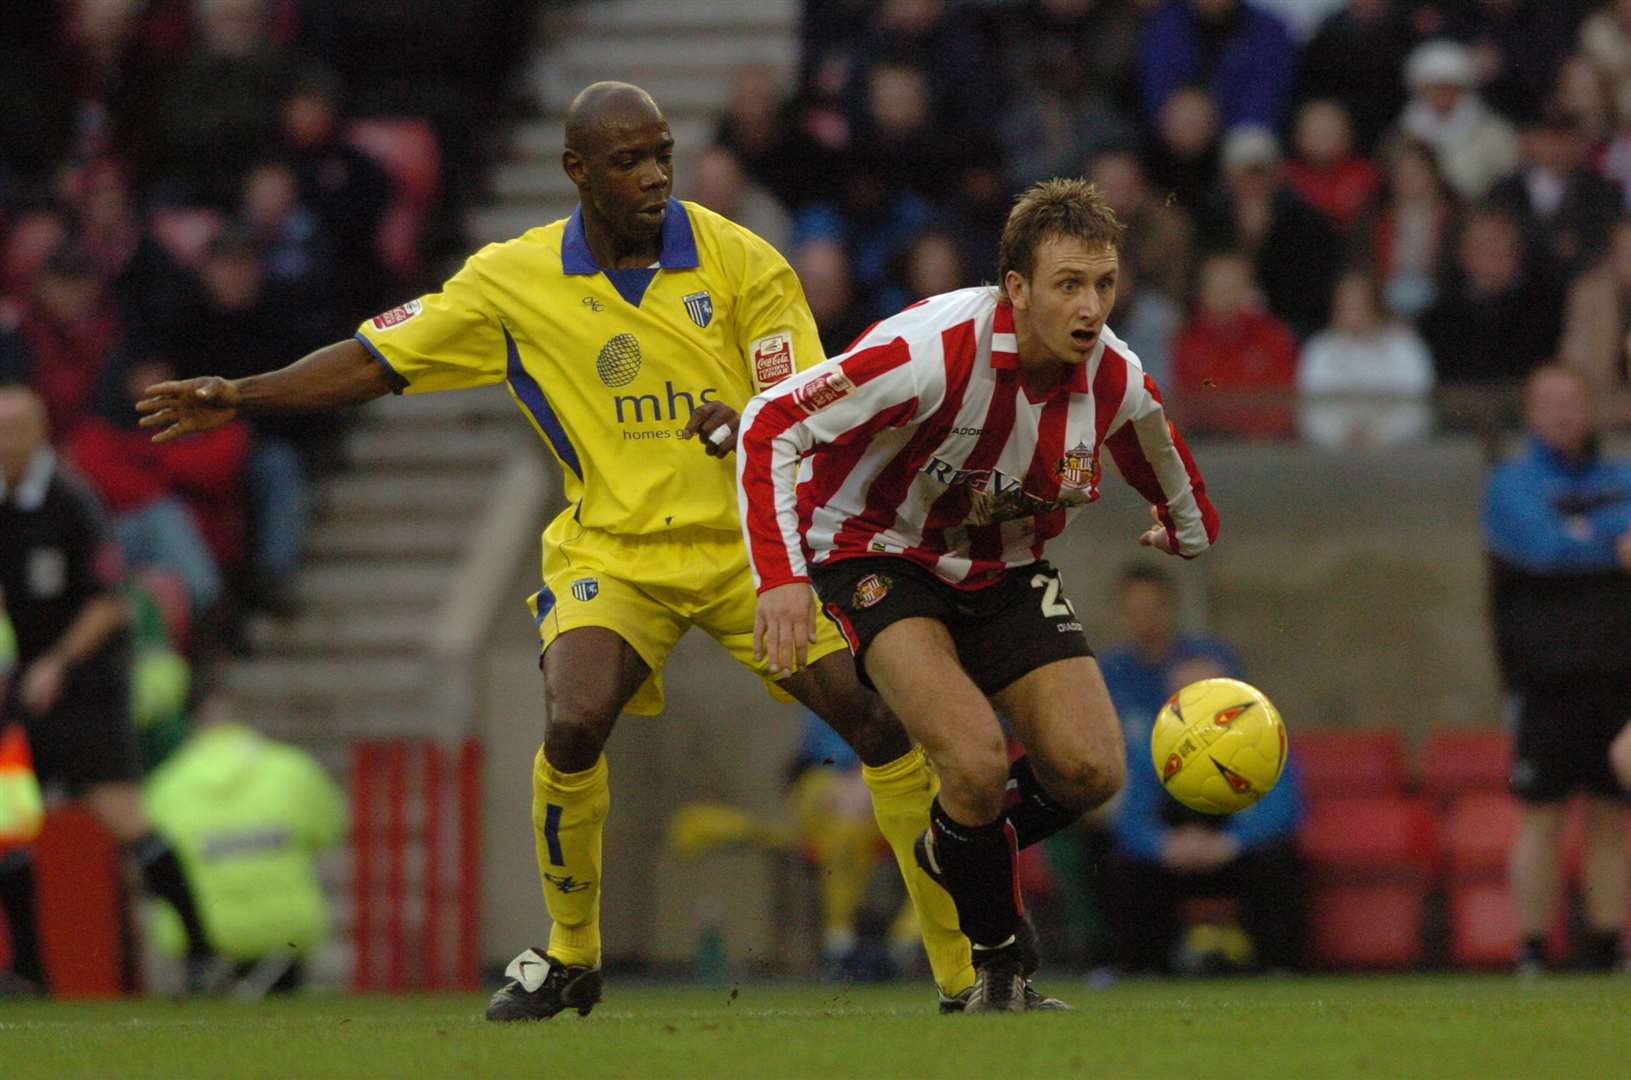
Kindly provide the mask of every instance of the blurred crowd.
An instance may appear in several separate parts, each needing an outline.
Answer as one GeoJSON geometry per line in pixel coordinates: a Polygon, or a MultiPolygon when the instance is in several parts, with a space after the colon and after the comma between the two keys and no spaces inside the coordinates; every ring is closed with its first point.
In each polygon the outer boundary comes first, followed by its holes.
{"type": "Polygon", "coordinates": [[[242,610],[292,615],[312,475],[330,460],[336,432],[333,418],[282,417],[234,423],[199,438],[158,446],[149,443],[130,406],[142,388],[162,379],[211,373],[234,377],[270,370],[349,333],[361,318],[427,282],[424,268],[462,245],[457,220],[489,130],[511,107],[503,87],[526,42],[527,5],[514,0],[475,0],[460,6],[470,17],[450,20],[429,0],[43,0],[8,6],[0,42],[0,148],[0,381],[31,384],[47,403],[53,444],[91,483],[111,514],[116,536],[133,570],[181,587],[190,620],[208,619],[211,631],[195,640],[223,641],[242,610]]]}
{"type": "Polygon", "coordinates": [[[790,88],[768,67],[739,71],[714,140],[680,185],[783,246],[800,274],[830,352],[874,320],[923,295],[994,279],[997,236],[1014,194],[1053,174],[1095,179],[1129,228],[1113,326],[1162,386],[1186,430],[1259,437],[1294,437],[1331,447],[1400,442],[1483,421],[1456,405],[1488,394],[1434,394],[1435,387],[1510,388],[1543,359],[1563,358],[1602,391],[1625,388],[1631,289],[1631,1],[1614,0],[805,0],[802,63],[790,88]]]}

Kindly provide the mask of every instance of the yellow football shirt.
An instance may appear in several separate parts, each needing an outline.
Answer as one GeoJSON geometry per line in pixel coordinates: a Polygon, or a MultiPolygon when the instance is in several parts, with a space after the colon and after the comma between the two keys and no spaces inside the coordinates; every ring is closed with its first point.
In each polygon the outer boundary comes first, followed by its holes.
{"type": "Polygon", "coordinates": [[[356,335],[391,373],[399,391],[411,394],[503,383],[562,465],[569,515],[589,528],[634,536],[693,526],[732,531],[739,529],[734,477],[731,465],[706,455],[695,442],[676,439],[695,407],[714,399],[740,410],[754,393],[825,358],[801,286],[785,259],[761,238],[706,208],[671,199],[662,229],[660,260],[649,269],[603,271],[594,263],[584,236],[580,209],[568,218],[480,250],[438,291],[363,322],[356,335]]]}

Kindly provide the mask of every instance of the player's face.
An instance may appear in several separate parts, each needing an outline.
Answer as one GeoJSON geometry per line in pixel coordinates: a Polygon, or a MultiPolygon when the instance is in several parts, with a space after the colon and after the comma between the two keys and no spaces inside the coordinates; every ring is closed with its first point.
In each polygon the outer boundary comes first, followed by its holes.
{"type": "Polygon", "coordinates": [[[1074,237],[1050,237],[1038,246],[1035,269],[1028,281],[1012,270],[1005,285],[1016,314],[1016,330],[1023,322],[1027,329],[1021,331],[1023,353],[1029,351],[1034,359],[1074,364],[1087,362],[1099,342],[1105,322],[1115,302],[1119,257],[1114,247],[1094,245],[1074,237]],[[1024,347],[1029,338],[1030,349],[1024,347]]]}
{"type": "Polygon", "coordinates": [[[656,117],[620,122],[608,122],[596,144],[581,156],[583,179],[579,184],[581,196],[624,242],[644,243],[655,239],[661,231],[672,186],[674,141],[666,121],[656,117]]]}

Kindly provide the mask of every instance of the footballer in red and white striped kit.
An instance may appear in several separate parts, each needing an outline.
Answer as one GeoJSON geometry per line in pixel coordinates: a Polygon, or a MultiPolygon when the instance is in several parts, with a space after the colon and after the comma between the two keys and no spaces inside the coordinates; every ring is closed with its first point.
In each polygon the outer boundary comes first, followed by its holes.
{"type": "Polygon", "coordinates": [[[1094,656],[1043,548],[1099,491],[1101,450],[1107,448],[1124,478],[1152,504],[1156,521],[1139,542],[1187,559],[1210,547],[1219,523],[1190,452],[1165,417],[1157,387],[1105,322],[1114,302],[1121,227],[1093,186],[1077,179],[1037,184],[1016,203],[1002,235],[999,288],[969,288],[924,300],[871,328],[850,350],[753,398],[740,419],[738,475],[745,533],[760,597],[755,639],[776,668],[798,667],[813,627],[809,583],[849,641],[863,681],[875,687],[929,754],[943,783],[917,857],[954,897],[963,929],[974,944],[977,975],[965,1011],[1019,1010],[1043,1000],[1028,987],[1036,962],[1013,866],[1017,850],[1067,826],[1115,794],[1125,769],[1120,730],[1094,656]],[[993,705],[1007,717],[1029,752],[1010,767],[993,705]]]}

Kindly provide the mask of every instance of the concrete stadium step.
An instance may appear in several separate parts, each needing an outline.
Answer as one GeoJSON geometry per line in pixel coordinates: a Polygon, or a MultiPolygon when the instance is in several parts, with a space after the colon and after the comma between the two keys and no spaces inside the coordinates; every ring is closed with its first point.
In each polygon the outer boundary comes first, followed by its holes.
{"type": "Polygon", "coordinates": [[[355,521],[337,520],[319,522],[308,535],[307,550],[313,560],[335,560],[343,558],[379,559],[452,559],[457,555],[472,525],[463,519],[403,521],[384,519],[355,521]]]}
{"type": "Polygon", "coordinates": [[[676,37],[688,33],[728,31],[733,29],[780,30],[786,32],[797,26],[800,16],[799,0],[663,0],[659,4],[643,0],[599,0],[578,6],[573,15],[573,27],[579,31],[670,33],[676,37]]]}
{"type": "MultiPolygon", "coordinates": [[[[539,159],[500,165],[492,171],[490,179],[492,191],[497,198],[513,202],[526,201],[551,203],[576,199],[577,191],[557,162],[539,159]]],[[[534,219],[527,228],[545,224],[556,219],[540,217],[534,219]]]]}
{"type": "Polygon", "coordinates": [[[374,563],[361,564],[351,561],[309,565],[297,576],[295,591],[300,601],[311,608],[324,609],[344,608],[431,611],[443,600],[453,569],[445,560],[410,560],[392,559],[374,563]]]}
{"type": "Polygon", "coordinates": [[[352,519],[392,515],[471,519],[484,504],[487,495],[485,471],[394,470],[375,472],[356,472],[331,478],[320,486],[316,501],[319,518],[352,519]]]}
{"type": "MultiPolygon", "coordinates": [[[[547,63],[536,64],[527,74],[527,84],[545,109],[563,115],[574,98],[587,82],[608,78],[619,78],[636,83],[649,92],[666,115],[675,116],[709,115],[715,113],[725,100],[732,66],[725,65],[688,71],[646,71],[624,67],[616,71],[588,73],[560,63],[559,58],[571,55],[569,48],[547,63]]],[[[697,47],[709,47],[707,42],[696,42],[697,47]]]]}
{"type": "Polygon", "coordinates": [[[519,423],[497,424],[484,423],[471,426],[450,426],[427,431],[423,425],[383,424],[357,430],[346,442],[343,452],[347,461],[357,466],[491,466],[501,462],[520,445],[527,434],[519,423]]]}
{"type": "MultiPolygon", "coordinates": [[[[511,161],[518,165],[524,163],[542,163],[561,175],[560,155],[564,145],[564,119],[551,118],[518,125],[509,139],[511,161]]],[[[717,123],[712,115],[705,117],[669,117],[671,131],[675,139],[678,153],[682,155],[706,145],[712,138],[717,123]]],[[[494,176],[511,166],[500,165],[494,176]]]]}
{"type": "MultiPolygon", "coordinates": [[[[551,55],[550,64],[578,76],[583,85],[602,79],[621,79],[646,87],[646,80],[655,75],[691,73],[713,75],[743,67],[767,64],[792,73],[798,61],[798,40],[781,26],[731,25],[708,33],[701,43],[670,27],[635,30],[623,28],[608,32],[583,28],[572,40],[570,47],[551,55]]],[[[662,98],[657,98],[659,105],[668,108],[662,98]]]]}
{"type": "Polygon", "coordinates": [[[474,244],[496,243],[511,239],[534,227],[570,216],[576,205],[575,191],[570,198],[542,200],[519,200],[492,204],[473,210],[465,216],[466,230],[474,244]]]}
{"type": "Polygon", "coordinates": [[[275,685],[266,696],[262,696],[263,683],[258,679],[247,683],[237,693],[247,709],[252,707],[256,726],[269,736],[305,746],[323,746],[359,738],[398,738],[424,734],[446,735],[445,725],[438,726],[437,719],[424,705],[423,687],[406,693],[357,698],[293,697],[276,693],[275,685]]]}
{"type": "Polygon", "coordinates": [[[222,675],[227,688],[245,701],[285,701],[285,713],[292,704],[325,702],[357,704],[363,701],[383,710],[399,712],[412,706],[422,693],[423,662],[417,658],[379,658],[363,662],[347,657],[313,657],[305,658],[256,658],[253,662],[229,665],[222,675]]]}
{"type": "Polygon", "coordinates": [[[258,657],[286,659],[307,656],[352,657],[359,660],[385,655],[414,656],[422,650],[432,622],[411,612],[357,606],[349,608],[311,609],[290,621],[262,620],[252,626],[250,638],[258,657]]]}

